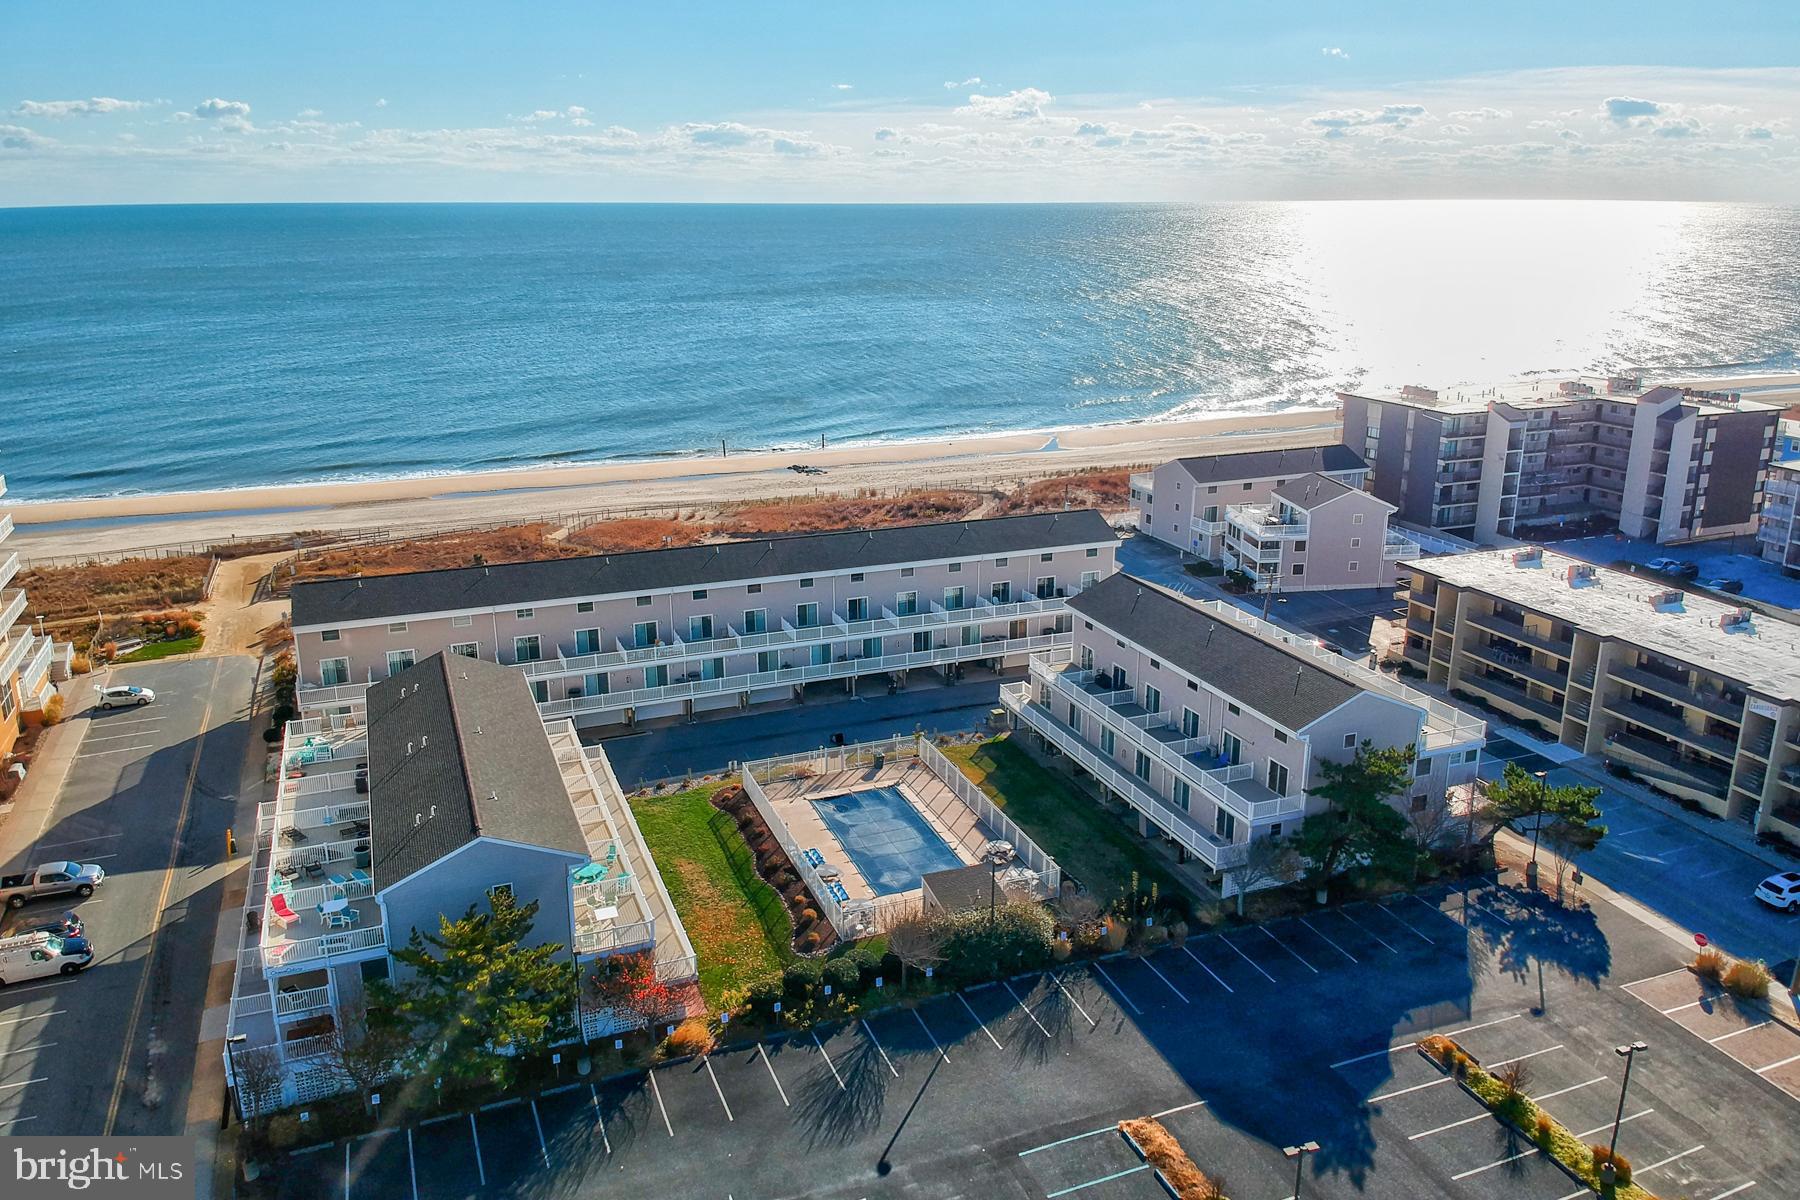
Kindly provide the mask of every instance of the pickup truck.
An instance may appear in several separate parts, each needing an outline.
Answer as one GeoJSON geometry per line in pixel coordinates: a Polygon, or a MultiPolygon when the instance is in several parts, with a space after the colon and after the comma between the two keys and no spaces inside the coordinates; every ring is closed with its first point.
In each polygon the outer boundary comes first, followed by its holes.
{"type": "Polygon", "coordinates": [[[72,893],[82,897],[89,896],[104,880],[105,872],[99,865],[61,861],[41,864],[31,871],[16,875],[0,876],[0,898],[9,908],[21,908],[28,900],[72,893]]]}

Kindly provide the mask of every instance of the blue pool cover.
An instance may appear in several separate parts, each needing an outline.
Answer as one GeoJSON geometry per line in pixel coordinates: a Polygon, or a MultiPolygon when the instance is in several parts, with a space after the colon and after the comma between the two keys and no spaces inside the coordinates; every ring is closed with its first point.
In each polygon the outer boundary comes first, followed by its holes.
{"type": "Polygon", "coordinates": [[[898,789],[890,786],[856,791],[816,802],[815,809],[878,897],[918,888],[923,874],[965,865],[898,789]]]}

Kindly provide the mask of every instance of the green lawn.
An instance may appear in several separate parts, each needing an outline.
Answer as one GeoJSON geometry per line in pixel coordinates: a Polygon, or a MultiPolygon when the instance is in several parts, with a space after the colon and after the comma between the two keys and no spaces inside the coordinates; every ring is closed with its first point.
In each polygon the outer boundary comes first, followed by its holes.
{"type": "Polygon", "coordinates": [[[203,643],[203,635],[196,634],[189,637],[165,641],[150,643],[119,657],[116,661],[123,663],[158,660],[167,657],[199,651],[203,643]]]}
{"type": "Polygon", "coordinates": [[[753,857],[730,816],[710,805],[710,797],[719,785],[711,784],[666,796],[633,798],[629,802],[698,957],[700,987],[709,1006],[715,1010],[738,1001],[751,981],[777,973],[791,958],[791,925],[780,895],[756,874],[753,857]]]}
{"type": "Polygon", "coordinates": [[[947,748],[943,751],[1003,809],[1033,840],[1103,903],[1130,891],[1132,871],[1139,872],[1141,892],[1147,893],[1154,881],[1164,894],[1174,890],[1193,897],[1193,891],[1175,878],[1163,860],[1136,834],[1135,826],[1075,789],[1069,781],[1042,766],[1005,737],[947,748]]]}

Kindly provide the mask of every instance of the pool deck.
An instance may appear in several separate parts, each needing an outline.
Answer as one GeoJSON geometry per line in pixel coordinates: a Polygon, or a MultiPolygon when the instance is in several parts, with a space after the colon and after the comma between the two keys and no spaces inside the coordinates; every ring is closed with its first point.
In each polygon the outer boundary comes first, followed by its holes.
{"type": "MultiPolygon", "coordinates": [[[[852,791],[898,786],[925,820],[966,865],[979,862],[981,848],[995,836],[959,798],[923,764],[912,758],[902,763],[890,763],[878,771],[852,770],[795,779],[781,779],[764,784],[765,795],[797,845],[820,850],[827,862],[841,871],[840,881],[853,902],[878,898],[850,855],[814,808],[817,801],[852,791]]],[[[912,895],[920,890],[916,888],[892,895],[912,895]]]]}

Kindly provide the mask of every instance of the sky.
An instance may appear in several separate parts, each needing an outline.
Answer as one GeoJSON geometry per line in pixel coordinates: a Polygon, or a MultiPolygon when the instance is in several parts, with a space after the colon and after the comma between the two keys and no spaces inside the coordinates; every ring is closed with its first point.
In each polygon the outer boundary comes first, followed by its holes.
{"type": "Polygon", "coordinates": [[[292,201],[1149,201],[1422,197],[1634,198],[1784,202],[1800,201],[1800,9],[1793,2],[1513,1],[1491,5],[1424,3],[983,2],[833,3],[336,3],[269,5],[15,2],[0,12],[0,206],[104,203],[292,201]]]}

